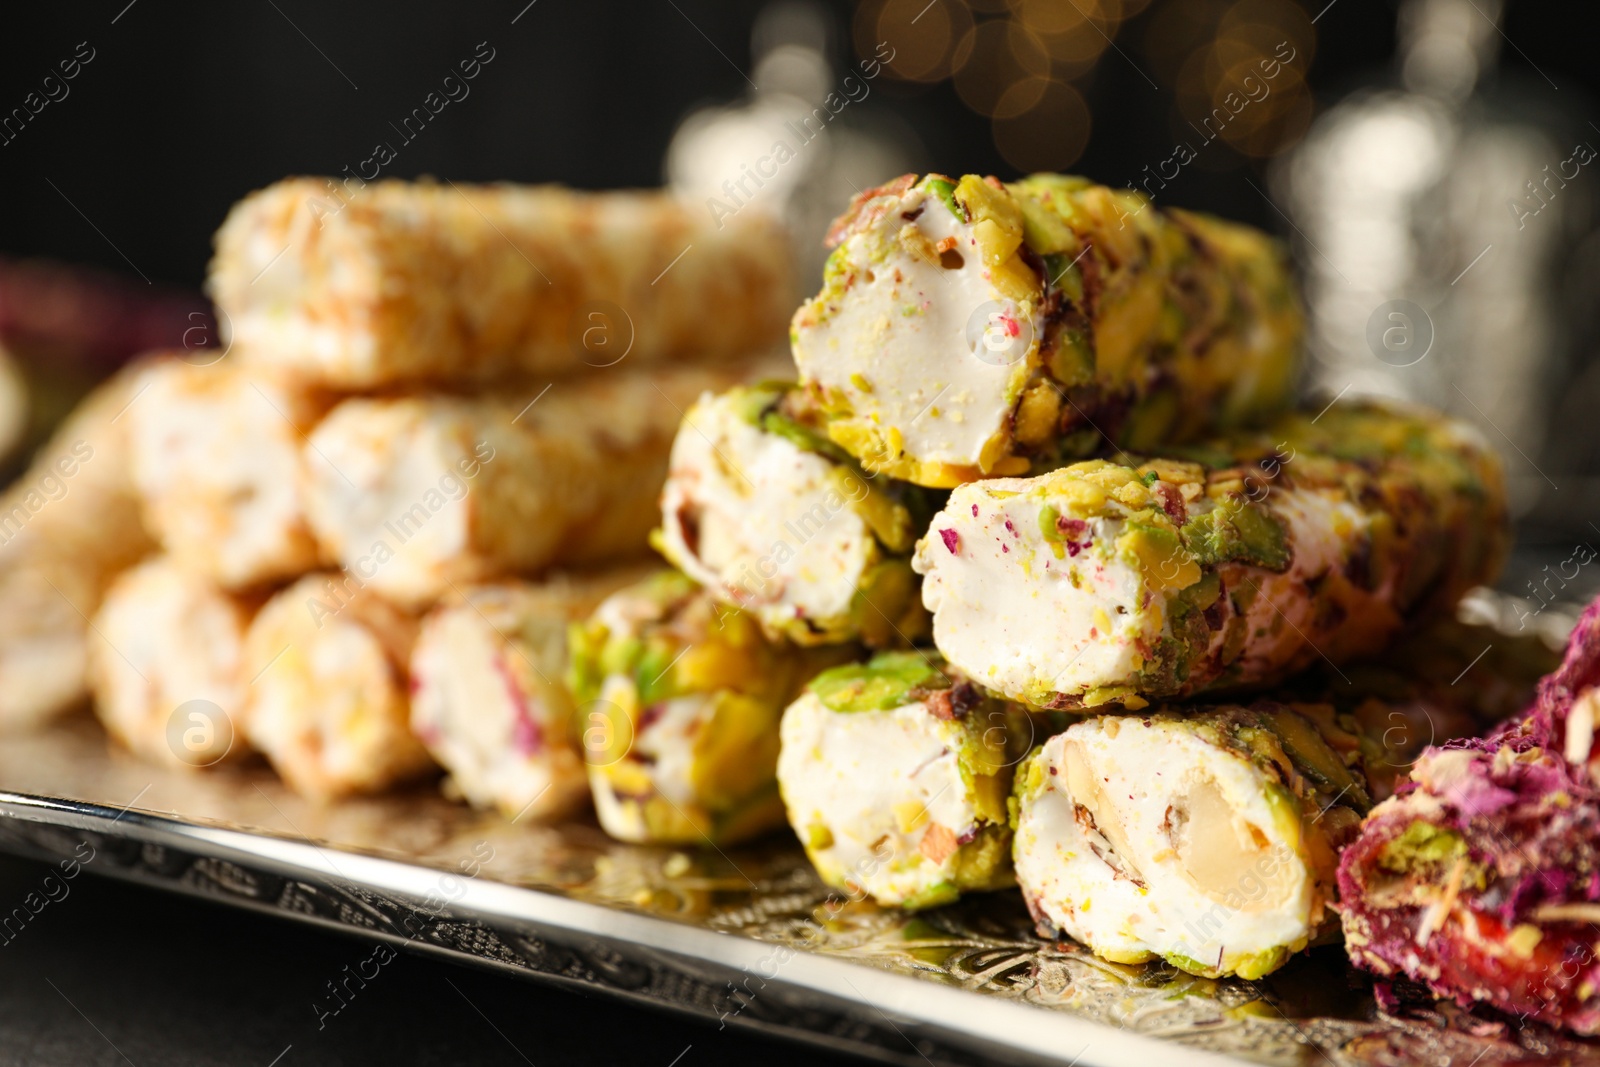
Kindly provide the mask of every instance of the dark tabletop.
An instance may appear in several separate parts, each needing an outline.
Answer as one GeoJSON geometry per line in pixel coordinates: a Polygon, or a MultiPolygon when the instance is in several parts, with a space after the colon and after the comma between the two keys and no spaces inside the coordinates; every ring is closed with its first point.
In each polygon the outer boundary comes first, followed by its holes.
{"type": "MultiPolygon", "coordinates": [[[[343,1064],[624,1065],[631,1067],[699,1067],[863,1062],[689,1020],[452,964],[401,950],[375,955],[377,943],[91,875],[67,883],[69,894],[47,904],[9,939],[0,934],[0,1067],[67,1064],[282,1067],[343,1064]],[[325,983],[344,979],[346,967],[376,976],[354,992],[336,1015],[325,983]]],[[[0,855],[0,915],[7,915],[39,886],[52,867],[0,855]]]]}

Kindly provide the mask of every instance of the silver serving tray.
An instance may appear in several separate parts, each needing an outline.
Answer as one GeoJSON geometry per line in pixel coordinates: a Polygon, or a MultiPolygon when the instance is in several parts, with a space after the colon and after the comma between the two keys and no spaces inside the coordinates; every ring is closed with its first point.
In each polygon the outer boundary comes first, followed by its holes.
{"type": "Polygon", "coordinates": [[[720,1026],[742,1026],[903,1064],[1053,1063],[1121,1067],[1130,1063],[1319,1065],[1498,1064],[1531,1060],[1600,1065],[1600,1046],[1442,1006],[1395,1017],[1379,1013],[1367,982],[1349,968],[1338,946],[1317,947],[1263,981],[1204,981],[1160,965],[1133,967],[1102,962],[1075,946],[1039,940],[1016,892],[980,895],[916,916],[830,895],[788,834],[740,849],[679,850],[619,844],[587,820],[541,827],[452,804],[429,789],[320,807],[296,797],[261,764],[206,771],[154,769],[110,745],[95,721],[85,715],[43,735],[0,739],[0,848],[46,860],[77,860],[85,870],[349,931],[512,973],[694,1013],[720,1026]]]}

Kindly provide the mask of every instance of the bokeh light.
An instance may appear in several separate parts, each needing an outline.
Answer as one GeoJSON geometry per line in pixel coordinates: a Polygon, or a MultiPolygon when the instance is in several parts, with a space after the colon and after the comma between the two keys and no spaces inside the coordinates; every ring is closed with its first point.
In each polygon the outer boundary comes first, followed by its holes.
{"type": "Polygon", "coordinates": [[[854,25],[855,44],[859,55],[872,56],[881,42],[886,42],[893,51],[893,58],[886,66],[894,77],[913,82],[935,82],[950,76],[961,65],[956,60],[957,45],[968,35],[973,25],[970,12],[961,0],[866,0],[857,9],[854,25]]]}
{"type": "Polygon", "coordinates": [[[1038,102],[1017,116],[995,119],[993,123],[994,142],[1004,159],[1020,172],[1064,170],[1077,161],[1087,145],[1092,126],[1090,110],[1081,94],[1069,82],[1051,82],[1038,102]]]}
{"type": "MultiPolygon", "coordinates": [[[[1128,21],[1145,10],[1150,0],[861,0],[854,20],[857,51],[867,56],[885,40],[896,50],[888,71],[899,80],[927,85],[949,79],[964,106],[990,120],[995,146],[1019,170],[1067,167],[1084,152],[1092,125],[1091,110],[1080,88],[1112,49],[1128,21]]],[[[1305,76],[1316,51],[1316,31],[1306,9],[1292,0],[1167,0],[1140,18],[1134,50],[1150,65],[1149,78],[1171,97],[1171,131],[1196,152],[1199,167],[1230,170],[1246,159],[1264,159],[1281,153],[1304,137],[1315,107],[1305,76]]]]}
{"type": "Polygon", "coordinates": [[[1008,20],[989,20],[974,26],[959,50],[967,53],[964,63],[955,76],[955,87],[963,102],[975,112],[990,117],[1001,117],[1000,104],[1014,86],[1029,87],[1038,84],[1038,91],[1029,99],[1019,99],[1013,92],[1011,114],[1015,115],[1037,103],[1049,81],[1051,61],[1039,39],[1019,23],[1008,20]]]}
{"type": "Polygon", "coordinates": [[[1120,0],[1012,0],[1014,17],[1038,38],[1056,64],[1056,73],[1065,78],[1077,77],[1091,69],[1111,43],[1123,17],[1123,6],[1120,0]]]}
{"type": "Polygon", "coordinates": [[[1234,166],[1238,155],[1261,159],[1279,154],[1302,138],[1313,114],[1313,101],[1304,75],[1314,56],[1317,35],[1304,9],[1289,0],[1197,0],[1164,5],[1152,14],[1143,41],[1145,54],[1159,78],[1174,85],[1173,131],[1199,151],[1198,165],[1212,170],[1234,166]],[[1222,151],[1200,151],[1212,145],[1222,145],[1222,151]]]}
{"type": "Polygon", "coordinates": [[[1228,9],[1218,28],[1218,37],[1249,41],[1253,39],[1263,49],[1269,50],[1285,39],[1300,53],[1298,60],[1303,69],[1312,62],[1316,42],[1315,29],[1305,9],[1290,0],[1237,0],[1228,9]],[[1251,38],[1251,26],[1269,31],[1267,38],[1251,38]]]}

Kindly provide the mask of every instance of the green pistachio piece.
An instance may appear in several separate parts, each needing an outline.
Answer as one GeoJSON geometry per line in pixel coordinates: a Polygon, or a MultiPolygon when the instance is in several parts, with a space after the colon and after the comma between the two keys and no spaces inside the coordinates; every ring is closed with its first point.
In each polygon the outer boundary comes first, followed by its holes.
{"type": "Polygon", "coordinates": [[[809,688],[828,709],[842,713],[892,710],[913,702],[918,691],[942,688],[950,684],[949,678],[929,663],[923,655],[913,652],[889,652],[879,654],[866,664],[848,664],[826,670],[813,679],[809,688]]]}
{"type": "Polygon", "coordinates": [[[954,882],[942,881],[926,888],[906,898],[901,904],[902,908],[913,911],[934,907],[953,902],[960,897],[960,889],[954,882]]]}
{"type": "Polygon", "coordinates": [[[1366,806],[1365,788],[1352,774],[1343,761],[1329,746],[1326,740],[1306,718],[1288,709],[1266,712],[1264,721],[1298,771],[1325,789],[1333,790],[1354,809],[1361,810],[1366,806]]]}
{"type": "Polygon", "coordinates": [[[1427,866],[1451,863],[1467,855],[1467,846],[1464,839],[1456,832],[1422,821],[1417,821],[1410,824],[1402,834],[1386,843],[1381,850],[1378,863],[1383,869],[1402,874],[1427,866]]]}
{"type": "MultiPolygon", "coordinates": [[[[1078,237],[1058,211],[1031,195],[1019,185],[1008,186],[1022,212],[1024,242],[1033,251],[1043,256],[1054,257],[1058,255],[1067,256],[1070,263],[1070,254],[1076,254],[1080,244],[1078,237]]],[[[1059,271],[1054,269],[1048,277],[1054,278],[1059,271]]]]}
{"type": "Polygon", "coordinates": [[[1208,511],[1192,515],[1180,532],[1185,546],[1203,565],[1209,566],[1232,561],[1247,562],[1276,571],[1287,569],[1290,558],[1287,533],[1281,522],[1266,509],[1255,503],[1237,498],[1224,498],[1208,511]]]}
{"type": "Polygon", "coordinates": [[[941,178],[928,178],[924,183],[927,190],[939,198],[955,218],[962,221],[966,221],[966,216],[955,200],[955,185],[949,181],[941,178]]]}

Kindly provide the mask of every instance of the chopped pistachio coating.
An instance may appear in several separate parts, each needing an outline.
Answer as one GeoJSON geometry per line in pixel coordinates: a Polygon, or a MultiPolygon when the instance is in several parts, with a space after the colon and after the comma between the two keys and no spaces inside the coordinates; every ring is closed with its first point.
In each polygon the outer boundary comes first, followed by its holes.
{"type": "Polygon", "coordinates": [[[857,649],[848,645],[805,649],[767,639],[753,616],[720,603],[679,572],[664,571],[612,595],[569,633],[568,684],[577,702],[580,730],[596,809],[603,828],[617,839],[639,843],[720,845],[750,838],[782,824],[783,810],[777,788],[778,724],[784,707],[814,673],[851,657],[857,649]]]}
{"type": "Polygon", "coordinates": [[[1012,885],[1007,804],[1014,764],[1032,741],[1033,722],[1019,706],[989,697],[934,657],[918,652],[885,652],[867,663],[838,666],[820,674],[784,713],[778,779],[789,820],[822,880],[830,886],[888,905],[918,908],[948,903],[964,892],[1012,885]]]}
{"type": "Polygon", "coordinates": [[[1466,426],[1422,409],[1366,402],[1338,404],[1317,415],[1291,413],[1260,431],[1236,432],[1198,446],[1166,450],[1167,459],[1088,460],[1030,479],[993,479],[960,486],[934,519],[914,558],[938,647],[952,664],[993,692],[1040,707],[1077,709],[1120,702],[1129,707],[1218,687],[1272,682],[1319,661],[1337,664],[1379,651],[1410,621],[1447,611],[1473,586],[1494,580],[1508,543],[1508,519],[1499,461],[1480,437],[1466,426]]]}
{"type": "Polygon", "coordinates": [[[1372,800],[1386,800],[1428,747],[1483,734],[1517,715],[1530,704],[1541,677],[1556,669],[1561,657],[1534,634],[1510,635],[1492,626],[1441,617],[1388,646],[1378,657],[1339,666],[1323,664],[1295,677],[1272,693],[1279,700],[1327,702],[1355,720],[1361,739],[1372,800]]]}
{"type": "Polygon", "coordinates": [[[1304,323],[1281,245],[1261,232],[1208,217],[1157,207],[1139,193],[1100,186],[1081,178],[1042,173],[1008,184],[973,175],[908,175],[861,194],[834,226],[822,290],[795,313],[790,342],[807,395],[826,417],[828,435],[873,471],[926,486],[951,487],[980,477],[1034,473],[1100,451],[1108,438],[1120,447],[1144,449],[1261,418],[1287,405],[1304,323]]]}
{"type": "Polygon", "coordinates": [[[1339,849],[1353,834],[1369,803],[1355,723],[1324,705],[1290,705],[1261,700],[1251,705],[1096,715],[1069,727],[1034,751],[1017,770],[1014,810],[1016,876],[1042,936],[1071,936],[1105,959],[1130,964],[1161,958],[1192,975],[1257,978],[1275,969],[1335,921],[1330,905],[1339,849]]]}
{"type": "Polygon", "coordinates": [[[746,610],[772,633],[806,646],[860,639],[875,647],[902,646],[927,636],[928,620],[908,558],[935,507],[927,489],[864,473],[856,462],[795,410],[791,387],[780,382],[707,394],[688,412],[673,444],[656,545],[668,559],[723,602],[746,610]]]}

